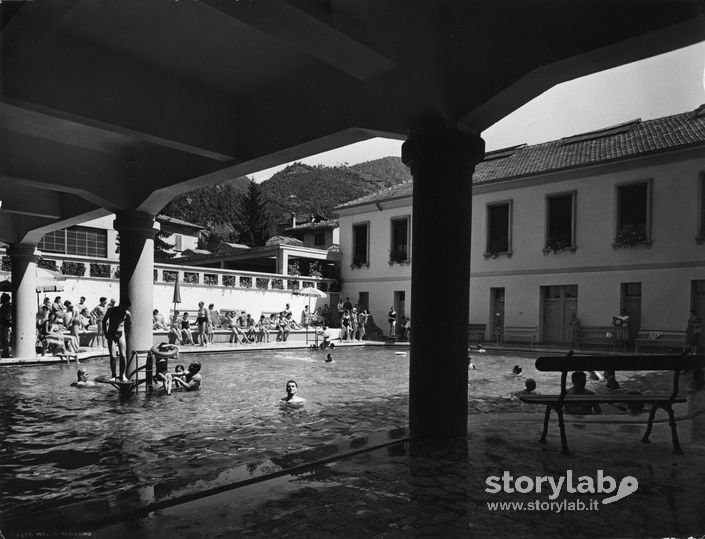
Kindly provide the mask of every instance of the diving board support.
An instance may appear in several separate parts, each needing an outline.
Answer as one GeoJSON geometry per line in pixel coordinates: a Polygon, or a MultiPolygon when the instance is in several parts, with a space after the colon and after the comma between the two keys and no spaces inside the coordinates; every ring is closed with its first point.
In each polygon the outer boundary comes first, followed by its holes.
{"type": "MultiPolygon", "coordinates": [[[[100,376],[95,378],[95,382],[109,384],[118,390],[121,398],[126,398],[130,396],[134,393],[137,393],[140,385],[146,383],[149,388],[152,384],[152,371],[153,359],[151,355],[148,351],[133,351],[131,356],[134,360],[135,369],[126,374],[128,381],[114,380],[106,376],[100,376]],[[139,366],[139,353],[146,353],[146,360],[145,365],[139,366]],[[140,371],[145,371],[145,378],[140,379],[139,375],[140,371]]],[[[134,364],[131,360],[129,364],[134,364]]]]}

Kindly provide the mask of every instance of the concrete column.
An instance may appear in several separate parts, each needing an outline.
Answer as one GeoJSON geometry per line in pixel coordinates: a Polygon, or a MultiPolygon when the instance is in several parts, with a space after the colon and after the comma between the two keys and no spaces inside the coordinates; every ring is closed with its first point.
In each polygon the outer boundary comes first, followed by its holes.
{"type": "Polygon", "coordinates": [[[11,279],[14,291],[13,298],[13,356],[27,358],[36,356],[36,322],[37,302],[36,285],[37,279],[36,270],[39,257],[36,253],[36,247],[32,245],[19,244],[10,246],[7,251],[11,261],[11,279]]]}
{"type": "Polygon", "coordinates": [[[466,436],[467,432],[468,340],[472,191],[472,175],[476,164],[484,156],[484,141],[478,136],[435,125],[414,129],[402,148],[402,161],[410,167],[414,182],[413,186],[411,323],[412,337],[410,356],[410,427],[413,435],[436,437],[466,436]],[[438,285],[439,273],[443,276],[442,285],[438,285]]]}
{"type": "Polygon", "coordinates": [[[131,305],[129,309],[132,316],[132,325],[127,340],[128,361],[126,371],[131,372],[134,368],[131,355],[133,351],[140,352],[140,361],[144,362],[144,352],[150,349],[153,343],[152,326],[153,290],[154,240],[156,231],[154,227],[154,216],[145,212],[117,212],[114,226],[120,237],[120,304],[129,301],[131,305]]]}
{"type": "Polygon", "coordinates": [[[277,264],[276,273],[286,275],[288,275],[288,253],[280,249],[277,253],[277,264]]]}

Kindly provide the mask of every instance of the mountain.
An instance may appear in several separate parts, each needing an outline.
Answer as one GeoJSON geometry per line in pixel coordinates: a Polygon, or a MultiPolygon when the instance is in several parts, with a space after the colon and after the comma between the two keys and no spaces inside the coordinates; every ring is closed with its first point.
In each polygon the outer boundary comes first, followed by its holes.
{"type": "Polygon", "coordinates": [[[319,165],[315,166],[298,163],[292,164],[261,183],[262,190],[269,200],[271,213],[276,223],[289,223],[292,211],[302,217],[315,213],[326,218],[334,218],[333,208],[342,203],[358,198],[411,179],[410,172],[398,157],[386,157],[350,166],[341,166],[331,167],[319,165]]]}
{"type": "Polygon", "coordinates": [[[176,196],[160,213],[209,228],[219,225],[230,224],[235,218],[235,214],[239,205],[240,196],[247,192],[250,181],[247,177],[238,177],[219,184],[200,188],[184,194],[176,196]]]}
{"type": "MultiPolygon", "coordinates": [[[[411,173],[398,157],[386,157],[350,166],[329,166],[295,163],[278,172],[260,184],[263,195],[267,198],[273,222],[284,228],[290,223],[292,211],[297,214],[300,222],[305,221],[311,213],[327,218],[335,217],[333,210],[335,206],[411,179],[411,173]]],[[[237,212],[241,195],[247,191],[250,180],[244,176],[217,185],[201,188],[176,197],[163,209],[161,213],[197,224],[212,229],[222,225],[232,225],[237,229],[237,212]]]]}
{"type": "Polygon", "coordinates": [[[411,174],[408,167],[402,163],[401,158],[392,156],[382,158],[357,164],[350,167],[350,168],[371,183],[375,183],[379,184],[378,189],[392,186],[412,179],[411,174]]]}

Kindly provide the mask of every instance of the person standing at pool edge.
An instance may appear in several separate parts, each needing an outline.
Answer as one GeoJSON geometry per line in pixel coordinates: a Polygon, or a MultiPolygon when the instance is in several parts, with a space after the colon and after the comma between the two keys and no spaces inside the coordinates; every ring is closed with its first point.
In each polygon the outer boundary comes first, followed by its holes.
{"type": "Polygon", "coordinates": [[[113,380],[127,382],[125,374],[127,356],[126,335],[130,331],[131,319],[131,315],[128,309],[131,304],[129,299],[126,299],[117,306],[108,310],[102,322],[103,333],[106,335],[110,360],[111,375],[113,380]],[[117,355],[119,355],[119,377],[116,372],[117,362],[117,355]]]}

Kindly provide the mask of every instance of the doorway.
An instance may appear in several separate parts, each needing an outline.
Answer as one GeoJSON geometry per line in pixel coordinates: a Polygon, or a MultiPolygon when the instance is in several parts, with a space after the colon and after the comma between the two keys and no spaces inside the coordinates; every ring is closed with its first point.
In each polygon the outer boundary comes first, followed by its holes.
{"type": "Polygon", "coordinates": [[[642,289],[640,281],[631,283],[621,283],[621,309],[624,309],[629,317],[628,340],[628,344],[633,344],[638,336],[641,325],[641,299],[642,289]]]}
{"type": "Polygon", "coordinates": [[[405,305],[405,291],[394,291],[394,300],[393,304],[395,309],[397,313],[397,321],[400,321],[402,316],[406,316],[405,305]]]}
{"type": "Polygon", "coordinates": [[[569,343],[568,327],[568,323],[573,313],[577,313],[578,289],[577,285],[564,285],[562,286],[545,286],[541,287],[542,291],[543,305],[543,341],[550,343],[569,343]]]}
{"type": "Polygon", "coordinates": [[[505,314],[505,287],[497,287],[495,288],[490,288],[490,306],[491,310],[489,320],[489,324],[490,336],[494,338],[497,344],[501,343],[503,339],[505,314]]]}
{"type": "Polygon", "coordinates": [[[358,305],[361,308],[365,308],[363,309],[369,310],[369,292],[359,292],[358,305]]]}

